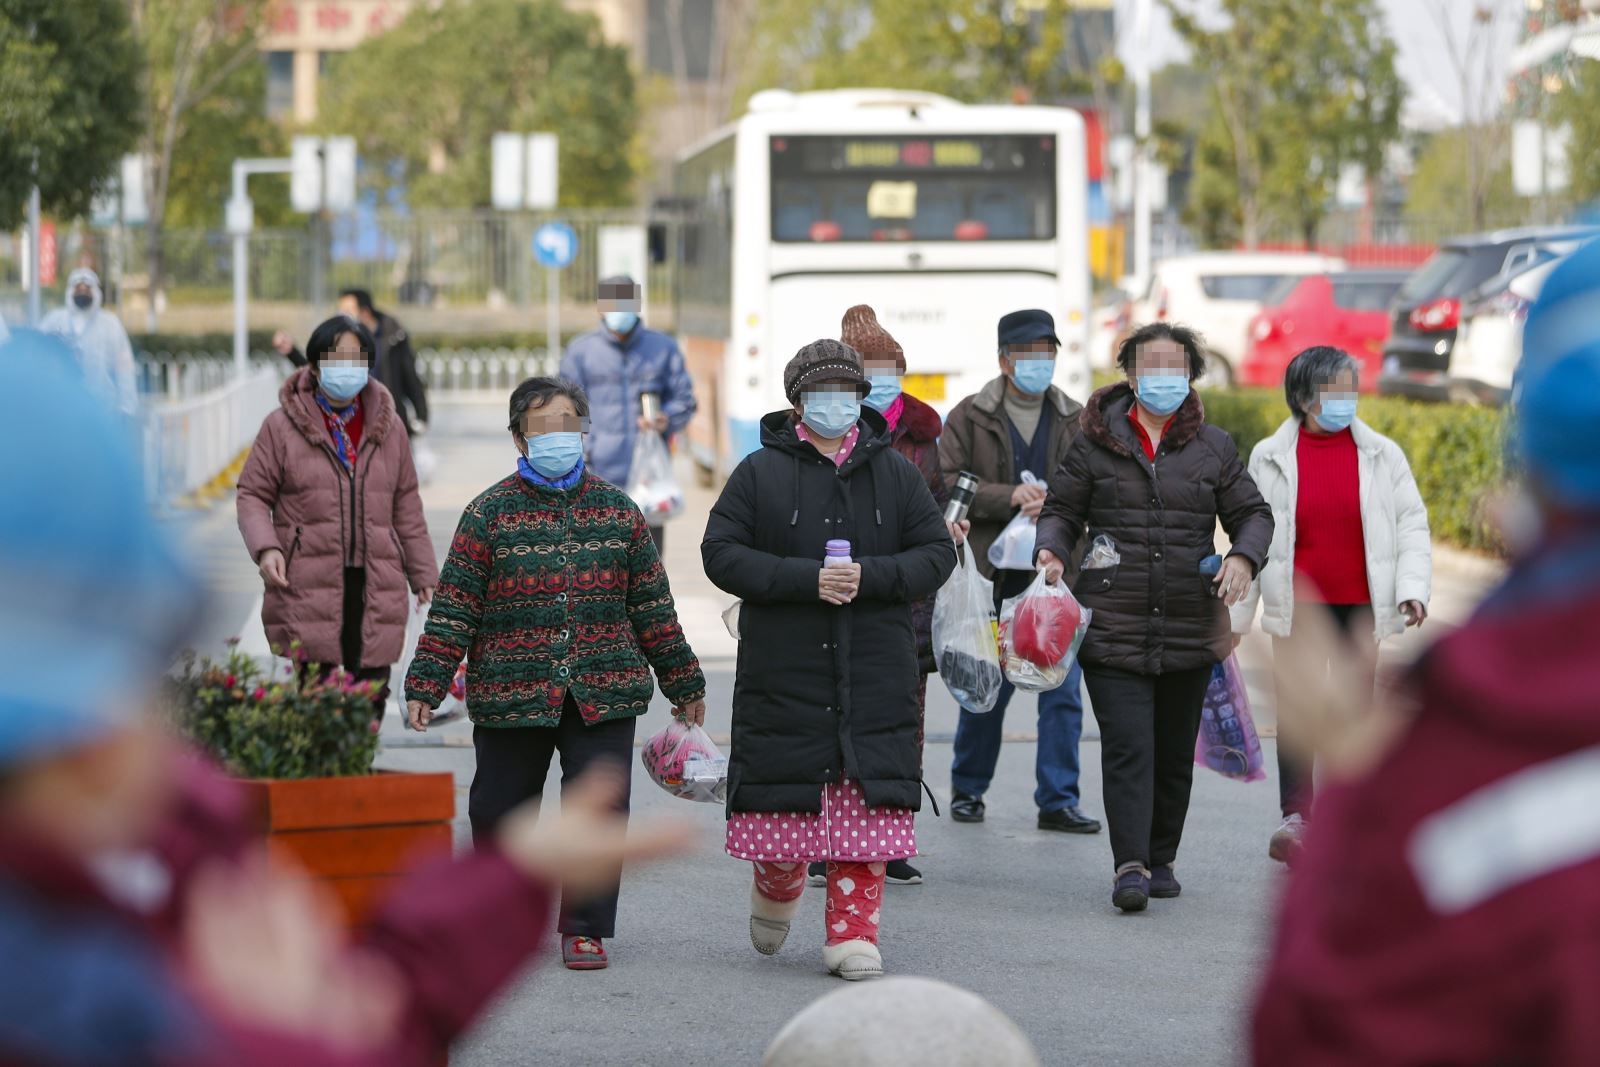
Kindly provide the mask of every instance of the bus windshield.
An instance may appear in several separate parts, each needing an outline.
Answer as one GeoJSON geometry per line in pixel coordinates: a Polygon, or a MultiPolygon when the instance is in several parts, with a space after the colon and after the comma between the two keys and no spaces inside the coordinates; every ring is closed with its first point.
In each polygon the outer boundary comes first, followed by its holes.
{"type": "Polygon", "coordinates": [[[772,240],[777,242],[898,241],[1043,241],[1055,238],[1056,140],[1052,134],[952,136],[773,136],[770,141],[772,192],[772,240]]]}

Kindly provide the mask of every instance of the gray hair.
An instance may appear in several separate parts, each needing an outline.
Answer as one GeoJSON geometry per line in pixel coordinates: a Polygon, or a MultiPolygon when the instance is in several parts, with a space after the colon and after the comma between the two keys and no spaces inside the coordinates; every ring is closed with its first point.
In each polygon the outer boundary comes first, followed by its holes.
{"type": "Polygon", "coordinates": [[[1347,370],[1353,375],[1359,387],[1361,365],[1347,352],[1333,346],[1315,346],[1301,351],[1291,362],[1285,373],[1284,384],[1286,403],[1295,417],[1304,420],[1306,409],[1317,402],[1318,388],[1329,384],[1341,373],[1347,370]]]}
{"type": "Polygon", "coordinates": [[[565,396],[571,401],[579,417],[587,418],[589,414],[588,398],[581,386],[564,378],[548,376],[525,379],[511,394],[509,406],[509,430],[520,434],[524,415],[531,408],[542,408],[557,396],[565,396]]]}

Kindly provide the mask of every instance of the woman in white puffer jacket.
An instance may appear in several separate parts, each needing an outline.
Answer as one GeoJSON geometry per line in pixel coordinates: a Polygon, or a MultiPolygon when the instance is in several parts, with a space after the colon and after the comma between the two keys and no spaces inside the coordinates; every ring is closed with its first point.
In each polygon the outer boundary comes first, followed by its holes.
{"type": "MultiPolygon", "coordinates": [[[[1345,351],[1323,346],[1303,350],[1286,370],[1285,393],[1291,415],[1273,435],[1256,444],[1248,469],[1274,514],[1275,530],[1267,561],[1245,600],[1231,610],[1235,634],[1249,633],[1258,603],[1262,604],[1262,630],[1274,638],[1275,656],[1303,630],[1294,620],[1307,610],[1326,610],[1345,636],[1369,633],[1376,642],[1426,620],[1431,587],[1431,542],[1427,512],[1403,450],[1355,417],[1360,367],[1345,351]]],[[[1312,805],[1312,763],[1286,750],[1280,723],[1278,758],[1283,823],[1270,841],[1270,856],[1289,863],[1299,850],[1312,805]]],[[[1370,692],[1372,678],[1354,680],[1370,692]]]]}

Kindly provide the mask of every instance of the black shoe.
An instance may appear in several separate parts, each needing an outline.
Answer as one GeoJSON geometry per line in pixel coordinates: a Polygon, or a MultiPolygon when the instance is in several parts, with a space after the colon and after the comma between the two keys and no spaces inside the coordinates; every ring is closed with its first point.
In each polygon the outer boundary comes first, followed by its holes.
{"type": "Polygon", "coordinates": [[[1098,820],[1088,817],[1078,807],[1075,806],[1052,812],[1039,811],[1037,826],[1040,830],[1081,834],[1094,834],[1100,832],[1101,824],[1098,820]]]}
{"type": "Polygon", "coordinates": [[[924,879],[920,871],[904,860],[890,860],[886,866],[885,878],[888,884],[912,886],[922,884],[924,879]]]}
{"type": "Polygon", "coordinates": [[[1134,868],[1117,875],[1114,884],[1112,902],[1115,907],[1124,912],[1138,912],[1146,909],[1150,893],[1150,880],[1140,869],[1134,868]]]}
{"type": "Polygon", "coordinates": [[[1156,866],[1152,869],[1149,882],[1149,897],[1163,899],[1177,898],[1181,893],[1181,885],[1176,878],[1172,864],[1156,866]]]}
{"type": "Polygon", "coordinates": [[[951,808],[951,816],[953,821],[963,823],[983,823],[985,818],[985,804],[981,798],[957,793],[952,795],[951,808]]]}
{"type": "Polygon", "coordinates": [[[808,865],[808,884],[814,887],[822,887],[827,885],[825,862],[813,862],[808,865]]]}

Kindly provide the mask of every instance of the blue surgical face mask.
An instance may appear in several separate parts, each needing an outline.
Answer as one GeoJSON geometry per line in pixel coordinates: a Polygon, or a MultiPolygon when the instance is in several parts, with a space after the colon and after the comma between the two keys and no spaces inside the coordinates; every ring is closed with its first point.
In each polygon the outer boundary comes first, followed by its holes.
{"type": "Polygon", "coordinates": [[[1136,390],[1139,401],[1148,410],[1159,416],[1170,416],[1183,404],[1189,393],[1189,381],[1185,374],[1175,371],[1146,373],[1137,378],[1136,390]]]}
{"type": "Polygon", "coordinates": [[[856,423],[860,416],[861,402],[856,391],[815,389],[803,392],[803,412],[802,421],[812,430],[823,437],[832,439],[844,436],[856,423]]]}
{"type": "Polygon", "coordinates": [[[881,412],[886,411],[902,393],[901,379],[898,374],[887,373],[869,375],[868,380],[872,388],[863,401],[865,405],[881,412]]]}
{"type": "Polygon", "coordinates": [[[639,313],[632,311],[607,311],[602,314],[602,318],[606,327],[614,333],[620,336],[628,335],[639,322],[639,313]]]}
{"type": "Polygon", "coordinates": [[[576,467],[583,454],[583,434],[576,431],[550,431],[527,439],[527,458],[531,466],[544,477],[554,479],[566,475],[576,467]]]}
{"type": "Polygon", "coordinates": [[[343,404],[354,400],[365,387],[369,379],[369,372],[366,367],[324,366],[319,369],[319,382],[324,393],[332,400],[343,404]]]}
{"type": "Polygon", "coordinates": [[[1321,404],[1321,413],[1314,416],[1317,423],[1324,431],[1335,433],[1342,431],[1350,426],[1355,416],[1357,408],[1357,399],[1353,394],[1324,394],[1321,404]]]}
{"type": "Polygon", "coordinates": [[[1018,388],[1029,395],[1041,395],[1048,389],[1053,379],[1055,364],[1054,360],[1030,358],[1017,358],[1014,363],[1013,379],[1018,388]]]}

